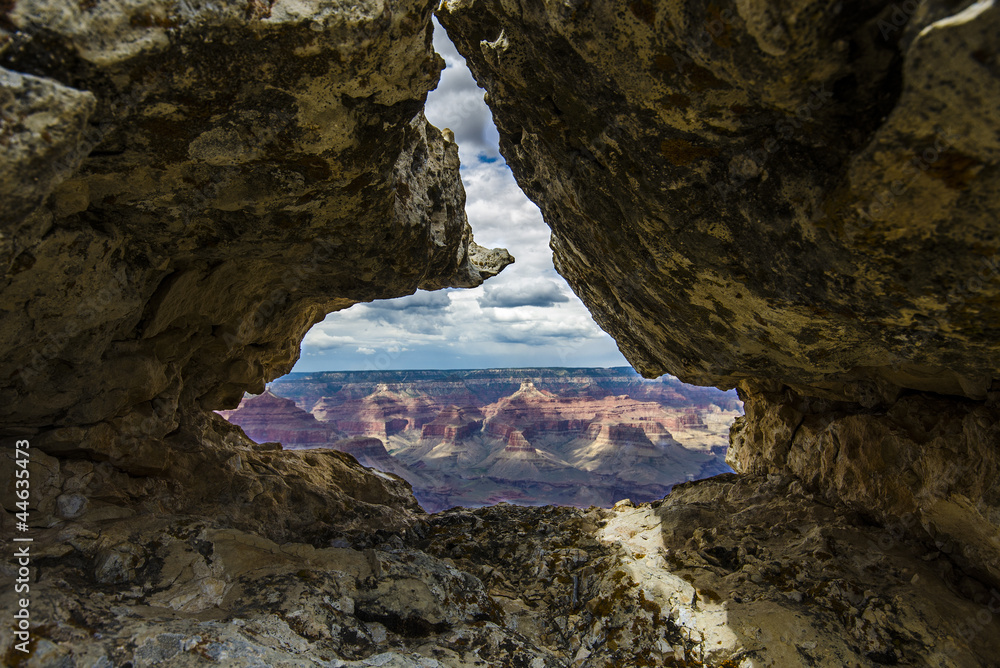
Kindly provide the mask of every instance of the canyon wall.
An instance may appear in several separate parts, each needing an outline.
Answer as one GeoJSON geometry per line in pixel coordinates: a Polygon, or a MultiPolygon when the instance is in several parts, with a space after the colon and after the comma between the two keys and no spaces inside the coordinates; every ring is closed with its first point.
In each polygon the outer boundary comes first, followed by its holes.
{"type": "Polygon", "coordinates": [[[639,372],[652,377],[668,371],[688,382],[738,388],[749,409],[733,433],[730,461],[737,471],[793,475],[826,498],[854,503],[878,522],[904,522],[963,555],[980,572],[1000,579],[1000,508],[996,474],[1000,461],[1000,252],[997,102],[1000,98],[1000,9],[992,2],[735,3],[569,3],[508,0],[446,0],[438,15],[486,93],[500,136],[500,148],[522,189],[538,204],[551,229],[555,265],[639,372]]]}
{"type": "Polygon", "coordinates": [[[237,409],[218,412],[259,443],[276,442],[286,449],[331,448],[351,454],[362,464],[400,477],[411,484],[414,496],[426,512],[507,502],[525,505],[613,506],[618,501],[650,502],[662,498],[676,484],[732,471],[725,463],[730,425],[742,413],[734,392],[686,385],[668,377],[648,381],[627,367],[612,369],[520,369],[326,372],[290,374],[270,384],[263,394],[245,397],[237,409]]]}

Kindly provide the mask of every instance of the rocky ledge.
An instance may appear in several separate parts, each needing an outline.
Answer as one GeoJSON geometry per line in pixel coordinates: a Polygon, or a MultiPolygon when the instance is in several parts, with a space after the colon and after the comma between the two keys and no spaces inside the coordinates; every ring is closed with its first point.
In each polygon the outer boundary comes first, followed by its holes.
{"type": "MultiPolygon", "coordinates": [[[[898,527],[865,526],[857,516],[811,499],[795,481],[729,476],[678,486],[665,501],[636,506],[624,501],[613,510],[498,506],[473,511],[455,510],[424,518],[404,531],[382,531],[363,539],[318,547],[296,542],[279,543],[202,518],[169,516],[122,519],[89,527],[78,525],[48,529],[35,555],[41,574],[32,587],[47,629],[26,665],[147,666],[388,666],[398,668],[457,666],[528,666],[536,668],[579,666],[991,666],[1000,654],[1000,592],[964,576],[945,551],[924,551],[898,527]]],[[[9,643],[10,629],[3,628],[0,639],[9,643]]]]}

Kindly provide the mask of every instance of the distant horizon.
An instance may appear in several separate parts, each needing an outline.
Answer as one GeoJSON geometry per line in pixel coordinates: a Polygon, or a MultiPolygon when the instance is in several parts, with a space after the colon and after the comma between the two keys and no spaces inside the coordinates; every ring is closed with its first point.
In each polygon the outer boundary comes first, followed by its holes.
{"type": "MultiPolygon", "coordinates": [[[[402,372],[425,371],[471,371],[504,370],[556,369],[575,370],[612,369],[626,369],[640,375],[632,366],[626,364],[611,366],[604,365],[582,366],[495,366],[473,367],[442,367],[408,368],[362,369],[331,369],[308,371],[291,371],[282,377],[295,374],[302,375],[321,373],[348,373],[371,372],[402,372]]],[[[656,378],[665,376],[676,377],[671,374],[664,374],[656,378]]]]}
{"type": "Polygon", "coordinates": [[[665,379],[672,379],[686,386],[704,388],[713,388],[723,392],[735,391],[735,387],[725,391],[714,385],[700,385],[686,382],[672,374],[666,373],[654,378],[648,378],[642,375],[631,366],[626,364],[610,366],[527,366],[505,367],[501,366],[460,368],[427,368],[395,369],[332,369],[308,371],[292,371],[267,383],[267,388],[286,379],[294,380],[307,376],[316,376],[324,374],[386,374],[409,373],[417,374],[439,372],[493,372],[544,371],[617,371],[633,375],[645,381],[655,382],[665,379]]]}

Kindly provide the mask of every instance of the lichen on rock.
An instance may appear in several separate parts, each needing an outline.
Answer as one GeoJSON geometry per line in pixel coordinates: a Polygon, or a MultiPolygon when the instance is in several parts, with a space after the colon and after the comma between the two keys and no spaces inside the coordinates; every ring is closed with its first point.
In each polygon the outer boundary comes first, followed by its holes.
{"type": "Polygon", "coordinates": [[[904,25],[895,26],[889,2],[854,7],[804,0],[781,6],[744,1],[723,10],[711,3],[509,3],[492,0],[448,0],[439,17],[488,95],[504,154],[523,190],[538,204],[552,229],[556,265],[636,368],[651,377],[668,371],[689,382],[732,387],[744,377],[776,380],[805,392],[856,399],[875,383],[883,393],[905,388],[982,398],[1000,369],[997,310],[990,306],[1000,291],[995,197],[995,119],[990,111],[998,94],[993,40],[999,13],[990,5],[947,11],[943,3],[928,3],[904,25]],[[949,298],[973,279],[976,287],[965,299],[949,298]]]}

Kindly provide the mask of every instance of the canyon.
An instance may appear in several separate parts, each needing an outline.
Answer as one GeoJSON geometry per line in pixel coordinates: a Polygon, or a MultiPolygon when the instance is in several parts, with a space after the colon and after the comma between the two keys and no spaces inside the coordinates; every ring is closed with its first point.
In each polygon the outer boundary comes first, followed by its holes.
{"type": "MultiPolygon", "coordinates": [[[[0,533],[31,539],[23,604],[14,586],[23,575],[12,559],[0,562],[0,606],[30,611],[29,630],[0,624],[0,661],[11,666],[507,666],[597,668],[616,666],[859,666],[990,667],[1000,658],[1000,49],[1000,7],[992,0],[902,2],[579,0],[294,0],[214,2],[167,0],[11,0],[0,3],[0,491],[0,533]],[[488,463],[506,477],[550,465],[520,421],[519,382],[471,404],[456,384],[446,411],[414,403],[412,415],[394,415],[377,381],[339,398],[318,382],[303,405],[322,427],[301,430],[301,450],[256,441],[220,416],[292,369],[309,326],[356,303],[481,284],[514,262],[509,253],[473,241],[454,133],[428,124],[421,110],[444,65],[431,40],[435,15],[486,93],[506,164],[550,228],[554,265],[639,374],[736,391],[746,411],[732,425],[726,458],[734,473],[675,485],[663,499],[604,508],[499,504],[427,514],[404,479],[359,464],[406,431],[443,442],[468,438],[480,418],[507,454],[488,463]],[[319,446],[324,424],[343,417],[344,451],[319,446]],[[370,413],[355,420],[344,407],[364,405],[370,413]]],[[[593,444],[643,441],[636,421],[576,425],[581,416],[560,407],[557,423],[575,424],[593,444]]],[[[577,466],[632,466],[582,448],[577,466]]],[[[267,398],[288,417],[293,405],[267,398]]]]}
{"type": "Polygon", "coordinates": [[[455,506],[478,507],[506,501],[523,505],[610,506],[623,499],[644,503],[662,498],[675,484],[731,471],[725,462],[730,425],[742,412],[736,393],[685,385],[670,377],[648,382],[628,367],[613,369],[516,369],[294,373],[271,383],[265,393],[244,398],[236,410],[218,412],[258,443],[277,442],[287,449],[330,448],[351,454],[363,465],[404,478],[424,511],[435,512],[455,506]]]}

